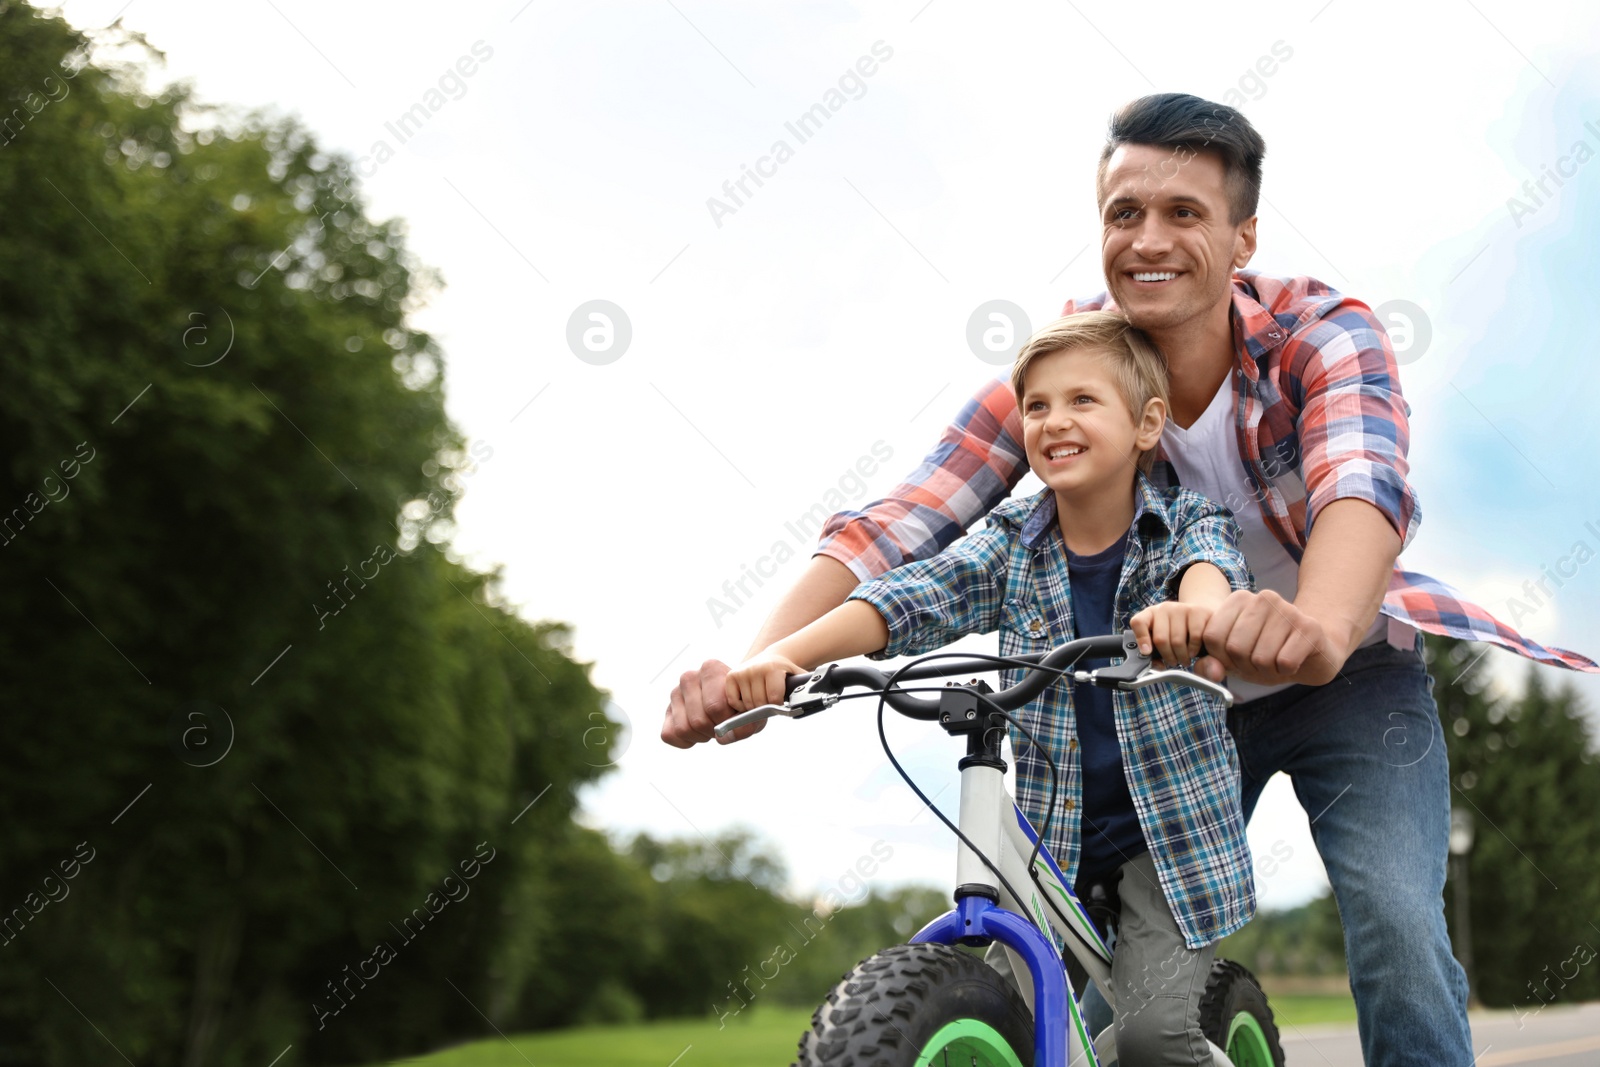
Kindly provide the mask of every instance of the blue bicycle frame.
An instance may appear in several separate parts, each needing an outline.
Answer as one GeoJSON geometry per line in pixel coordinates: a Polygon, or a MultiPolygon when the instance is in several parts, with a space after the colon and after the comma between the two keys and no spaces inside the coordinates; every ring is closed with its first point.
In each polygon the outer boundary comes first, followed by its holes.
{"type": "Polygon", "coordinates": [[[1098,1067],[1099,1061],[1082,1019],[1080,1002],[1069,991],[1061,950],[1066,944],[1114,1008],[1115,1002],[1110,980],[1111,954],[1048,849],[1041,845],[1032,873],[1027,864],[1039,836],[1005,789],[1003,765],[996,760],[970,757],[961,761],[960,830],[977,851],[962,842],[958,845],[956,907],[925,926],[911,941],[975,945],[998,941],[1026,963],[1028,983],[1018,982],[1033,1009],[1035,1025],[1035,1063],[1041,1067],[1067,1067],[1070,1053],[1068,1030],[1087,1054],[1083,1062],[1098,1067]],[[1004,882],[979,857],[980,852],[998,867],[1004,882]],[[1017,900],[1005,890],[1006,883],[1029,899],[1017,900]]]}

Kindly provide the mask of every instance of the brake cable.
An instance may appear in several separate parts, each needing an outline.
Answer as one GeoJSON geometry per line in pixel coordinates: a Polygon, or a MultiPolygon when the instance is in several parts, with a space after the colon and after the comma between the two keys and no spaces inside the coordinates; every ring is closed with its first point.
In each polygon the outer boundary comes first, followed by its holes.
{"type": "MultiPolygon", "coordinates": [[[[878,691],[877,726],[881,746],[894,769],[912,790],[947,828],[978,857],[1020,906],[1024,900],[996,865],[953,823],[941,812],[918,786],[895,757],[886,736],[884,712],[888,705],[888,691],[892,688],[904,693],[939,693],[948,691],[946,687],[899,688],[896,683],[901,674],[919,664],[942,658],[976,659],[1004,665],[1015,669],[1038,670],[1065,676],[1084,656],[1081,651],[1069,664],[1060,668],[1049,667],[1015,658],[978,653],[935,653],[909,661],[891,675],[884,689],[878,691]]],[[[973,692],[974,696],[1011,724],[1044,756],[1050,775],[1050,786],[1044,823],[1035,840],[1028,864],[1030,878],[1042,898],[1076,940],[1098,957],[1103,947],[1091,944],[1061,910],[1040,882],[1036,860],[1054,817],[1059,788],[1059,769],[1052,755],[1023,724],[1002,709],[986,694],[973,692]]]]}

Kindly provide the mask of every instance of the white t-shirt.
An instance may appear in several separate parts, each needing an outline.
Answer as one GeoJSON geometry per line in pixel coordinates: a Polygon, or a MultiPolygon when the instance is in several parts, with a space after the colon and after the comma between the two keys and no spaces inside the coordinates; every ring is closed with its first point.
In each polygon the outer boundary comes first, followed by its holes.
{"type": "MultiPolygon", "coordinates": [[[[1258,503],[1246,477],[1234,424],[1234,370],[1225,379],[1206,409],[1187,430],[1168,419],[1161,442],[1181,484],[1232,510],[1243,535],[1241,549],[1255,577],[1257,591],[1272,590],[1292,602],[1298,587],[1298,564],[1264,523],[1258,503]]],[[[1248,701],[1288,688],[1288,684],[1265,686],[1229,678],[1226,683],[1239,702],[1248,701]]],[[[1380,613],[1361,643],[1362,647],[1386,638],[1389,620],[1380,613]]]]}

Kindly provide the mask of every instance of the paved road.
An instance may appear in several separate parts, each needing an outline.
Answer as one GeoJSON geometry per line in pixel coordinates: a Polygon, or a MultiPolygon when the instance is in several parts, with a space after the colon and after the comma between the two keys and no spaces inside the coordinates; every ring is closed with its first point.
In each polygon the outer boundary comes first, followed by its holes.
{"type": "MultiPolygon", "coordinates": [[[[1552,1007],[1520,1015],[1508,1012],[1474,1013],[1471,1019],[1475,1050],[1478,1054],[1475,1067],[1509,1067],[1526,1064],[1542,1067],[1600,1067],[1600,1003],[1571,1007],[1552,1007]]],[[[1282,1034],[1287,1067],[1362,1067],[1363,1063],[1355,1027],[1324,1027],[1286,1028],[1282,1034]]]]}

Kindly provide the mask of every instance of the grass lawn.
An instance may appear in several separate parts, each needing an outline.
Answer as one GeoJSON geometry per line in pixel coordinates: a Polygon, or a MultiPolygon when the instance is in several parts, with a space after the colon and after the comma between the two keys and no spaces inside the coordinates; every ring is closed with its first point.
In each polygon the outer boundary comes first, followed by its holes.
{"type": "Polygon", "coordinates": [[[1289,1026],[1344,1023],[1354,1025],[1356,1018],[1354,1001],[1347,991],[1342,994],[1306,994],[1270,995],[1270,1002],[1281,1029],[1287,1031],[1289,1026]]]}
{"type": "MultiPolygon", "coordinates": [[[[427,1067],[534,1067],[669,1067],[744,1067],[791,1064],[800,1034],[809,1026],[809,1010],[754,1009],[733,1018],[721,1030],[714,1019],[683,1020],[632,1025],[584,1028],[497,1037],[414,1059],[395,1061],[427,1067]]],[[[1348,995],[1299,995],[1273,996],[1274,1011],[1284,1028],[1328,1023],[1355,1022],[1354,1004],[1348,995]]]]}
{"type": "Polygon", "coordinates": [[[754,1065],[791,1064],[800,1035],[810,1024],[810,1010],[753,1009],[730,1019],[722,1030],[713,1018],[655,1022],[623,1026],[590,1027],[497,1037],[415,1059],[394,1061],[426,1067],[528,1067],[529,1062],[535,1067],[666,1067],[675,1062],[677,1067],[750,1067],[754,1065]]]}

